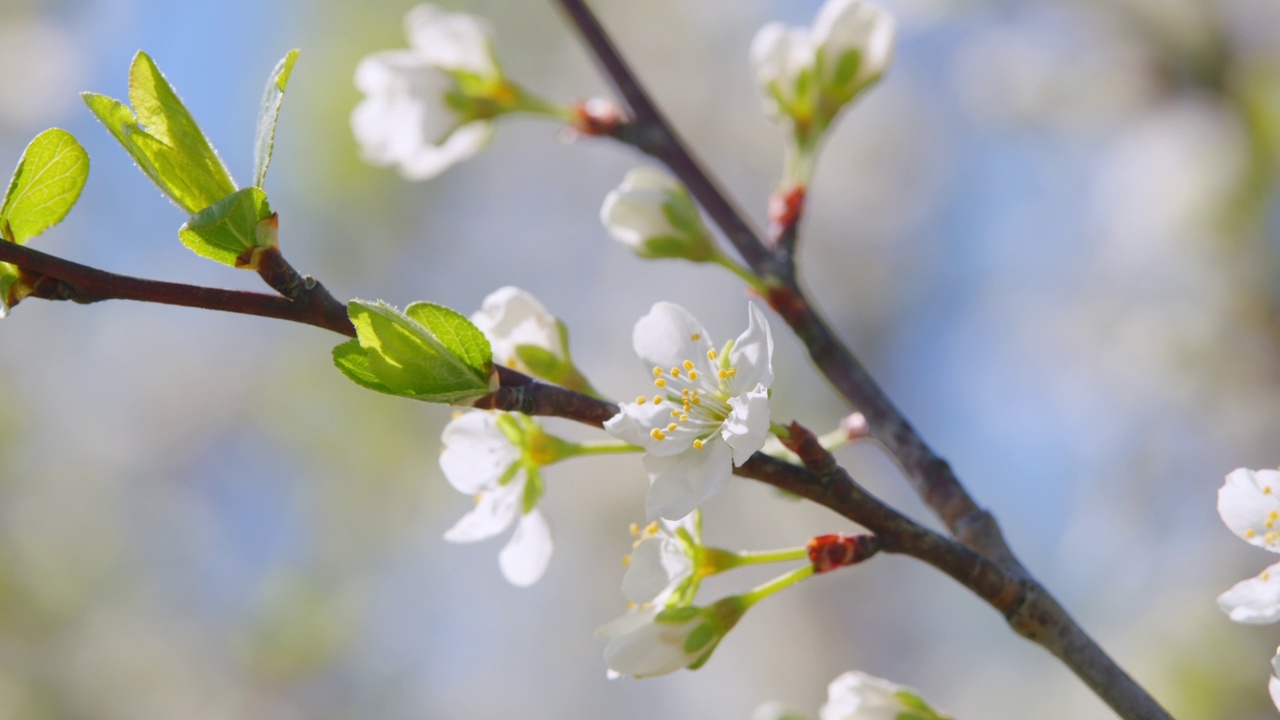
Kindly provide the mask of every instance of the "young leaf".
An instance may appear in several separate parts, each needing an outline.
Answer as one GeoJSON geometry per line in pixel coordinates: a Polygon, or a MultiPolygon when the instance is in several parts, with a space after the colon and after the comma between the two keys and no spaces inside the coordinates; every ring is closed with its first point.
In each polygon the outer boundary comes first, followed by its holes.
{"type": "Polygon", "coordinates": [[[234,192],[194,215],[179,231],[179,236],[184,245],[200,256],[235,267],[256,269],[257,256],[254,251],[269,246],[274,235],[260,232],[258,227],[272,215],[265,192],[257,188],[251,187],[234,192]]]}
{"type": "Polygon", "coordinates": [[[215,200],[235,192],[237,188],[219,157],[187,109],[153,61],[146,53],[139,51],[135,56],[130,69],[129,98],[138,121],[153,138],[175,149],[181,157],[203,172],[210,187],[217,190],[215,200]]]}
{"type": "Polygon", "coordinates": [[[87,153],[71,134],[62,129],[52,128],[37,135],[27,147],[14,172],[0,210],[0,228],[7,223],[13,242],[21,243],[43,232],[63,219],[78,199],[87,179],[89,168],[89,159],[87,153]]]}
{"type": "Polygon", "coordinates": [[[375,390],[432,402],[456,402],[481,396],[493,390],[491,352],[487,339],[463,316],[449,309],[428,303],[413,303],[404,313],[385,303],[353,300],[348,304],[348,313],[357,331],[358,341],[365,354],[365,365],[353,360],[350,345],[340,346],[334,353],[335,364],[355,382],[375,390]]]}
{"type": "Polygon", "coordinates": [[[255,144],[254,186],[264,188],[265,176],[273,153],[275,130],[283,98],[292,70],[300,51],[293,48],[282,58],[272,71],[265,89],[257,124],[255,144]]]}
{"type": "Polygon", "coordinates": [[[349,379],[364,387],[380,392],[390,394],[398,394],[379,381],[370,368],[368,358],[359,341],[353,339],[335,347],[332,352],[334,363],[349,379]]]}
{"type": "Polygon", "coordinates": [[[139,114],[118,100],[92,93],[83,93],[86,105],[131,156],[141,169],[167,197],[190,215],[194,215],[237,190],[235,184],[190,115],[149,57],[140,52],[135,58],[130,74],[130,96],[139,114]]]}

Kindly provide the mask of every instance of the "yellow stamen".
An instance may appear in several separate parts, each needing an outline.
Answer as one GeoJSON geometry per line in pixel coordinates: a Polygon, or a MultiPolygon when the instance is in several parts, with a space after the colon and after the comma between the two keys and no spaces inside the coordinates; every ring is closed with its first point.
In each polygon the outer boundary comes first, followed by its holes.
{"type": "Polygon", "coordinates": [[[630,534],[634,537],[638,537],[639,533],[639,528],[638,524],[633,522],[629,527],[630,534]]]}
{"type": "Polygon", "coordinates": [[[627,555],[622,558],[623,566],[629,568],[631,564],[632,560],[630,555],[627,555]]]}
{"type": "Polygon", "coordinates": [[[1264,495],[1270,495],[1272,492],[1272,488],[1269,486],[1265,486],[1262,491],[1264,495]]]}
{"type": "Polygon", "coordinates": [[[655,535],[659,532],[660,527],[656,521],[653,521],[646,525],[643,532],[646,537],[650,537],[655,535]]]}
{"type": "Polygon", "coordinates": [[[701,337],[700,333],[695,333],[690,336],[691,341],[697,341],[701,339],[701,337]]]}
{"type": "Polygon", "coordinates": [[[714,361],[718,358],[718,354],[716,350],[712,349],[707,352],[707,358],[712,361],[714,361]]]}
{"type": "Polygon", "coordinates": [[[694,449],[698,450],[702,449],[704,445],[704,441],[701,439],[695,439],[692,444],[694,449]]]}
{"type": "Polygon", "coordinates": [[[728,368],[727,373],[729,377],[733,377],[736,375],[737,371],[736,367],[732,367],[728,368]]]}
{"type": "Polygon", "coordinates": [[[678,424],[676,423],[670,423],[667,427],[667,431],[669,432],[673,432],[678,429],[678,424]]]}
{"type": "Polygon", "coordinates": [[[644,405],[647,401],[647,397],[642,395],[636,398],[635,403],[638,405],[644,405]]]}
{"type": "Polygon", "coordinates": [[[719,379],[723,380],[728,378],[728,372],[724,369],[720,369],[717,374],[719,379]]]}
{"type": "Polygon", "coordinates": [[[694,370],[695,366],[693,362],[689,360],[685,360],[682,364],[683,368],[688,371],[694,370]]]}
{"type": "Polygon", "coordinates": [[[696,405],[700,405],[701,401],[701,398],[697,395],[695,394],[692,398],[691,400],[692,404],[696,405]]]}
{"type": "Polygon", "coordinates": [[[659,388],[665,388],[666,384],[666,380],[662,378],[658,378],[654,380],[654,385],[659,388]]]}
{"type": "Polygon", "coordinates": [[[674,410],[670,411],[670,416],[674,418],[675,417],[679,417],[681,413],[679,409],[672,409],[674,410]]]}
{"type": "Polygon", "coordinates": [[[654,395],[653,400],[654,405],[658,405],[662,404],[663,398],[663,397],[659,395],[654,395]]]}
{"type": "Polygon", "coordinates": [[[1244,537],[1247,539],[1251,539],[1256,535],[1256,531],[1252,528],[1247,528],[1244,532],[1244,537]]]}
{"type": "Polygon", "coordinates": [[[665,371],[660,367],[655,367],[653,370],[653,375],[656,377],[661,377],[665,371]]]}
{"type": "Polygon", "coordinates": [[[677,367],[673,367],[670,372],[673,378],[679,378],[681,373],[681,369],[677,367]]]}
{"type": "Polygon", "coordinates": [[[683,423],[688,421],[689,417],[688,413],[681,413],[679,416],[679,422],[683,423]]]}
{"type": "Polygon", "coordinates": [[[689,370],[688,376],[690,380],[697,380],[699,375],[696,370],[689,370]]]}
{"type": "Polygon", "coordinates": [[[654,427],[650,434],[653,439],[659,441],[664,440],[666,436],[660,429],[654,427]]]}

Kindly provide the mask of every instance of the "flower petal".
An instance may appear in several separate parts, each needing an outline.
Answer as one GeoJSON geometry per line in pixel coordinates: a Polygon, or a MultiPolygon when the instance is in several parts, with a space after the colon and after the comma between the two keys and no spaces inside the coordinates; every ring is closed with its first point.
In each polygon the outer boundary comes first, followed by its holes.
{"type": "Polygon", "coordinates": [[[672,520],[683,518],[723,487],[732,473],[732,451],[729,445],[718,438],[710,438],[701,450],[690,449],[675,457],[661,457],[646,453],[643,462],[650,475],[651,485],[646,501],[647,516],[652,520],[660,517],[672,520]]]}
{"type": "Polygon", "coordinates": [[[841,57],[849,52],[858,52],[859,64],[856,76],[849,78],[848,87],[855,88],[882,74],[891,60],[895,31],[895,23],[891,15],[873,4],[856,0],[829,0],[821,9],[814,23],[811,37],[815,45],[822,48],[828,67],[824,68],[824,82],[833,83],[836,74],[835,67],[841,57]]]}
{"type": "Polygon", "coordinates": [[[659,600],[693,572],[693,563],[680,542],[669,535],[655,535],[641,540],[630,555],[631,559],[622,583],[622,592],[628,601],[640,605],[648,603],[661,604],[659,600]]]}
{"type": "Polygon", "coordinates": [[[432,5],[418,5],[407,13],[404,20],[405,33],[414,49],[428,62],[441,68],[469,72],[487,77],[500,74],[493,60],[491,45],[492,32],[487,22],[477,16],[461,13],[452,13],[432,5]]]}
{"type": "Polygon", "coordinates": [[[1275,552],[1280,552],[1280,477],[1280,472],[1273,470],[1252,470],[1240,468],[1226,476],[1225,481],[1218,494],[1218,511],[1227,527],[1240,537],[1251,544],[1275,552]]]}
{"type": "Polygon", "coordinates": [[[737,394],[746,389],[751,389],[761,384],[766,389],[770,387],[774,378],[771,362],[773,342],[769,325],[761,310],[753,303],[748,303],[749,324],[747,329],[739,336],[730,352],[730,364],[737,369],[737,373],[730,381],[731,394],[737,394]]]}
{"type": "Polygon", "coordinates": [[[604,429],[613,436],[627,443],[643,447],[648,455],[663,457],[675,455],[690,449],[693,437],[668,437],[663,440],[656,440],[651,433],[654,428],[666,426],[670,419],[670,411],[673,405],[668,402],[657,404],[647,400],[644,404],[634,403],[622,403],[618,414],[605,422],[604,429]]]}
{"type": "Polygon", "coordinates": [[[444,534],[444,539],[449,542],[458,543],[474,542],[488,538],[500,533],[509,526],[517,513],[522,489],[524,484],[523,480],[514,480],[510,484],[482,494],[475,508],[464,516],[444,534]]]}
{"type": "Polygon", "coordinates": [[[521,451],[509,441],[497,426],[497,415],[491,412],[475,411],[458,416],[446,425],[441,438],[444,448],[440,458],[440,466],[450,484],[459,491],[468,494],[474,494],[483,490],[496,488],[499,480],[512,464],[521,458],[521,451]]]}
{"type": "Polygon", "coordinates": [[[425,180],[436,176],[453,165],[467,159],[476,154],[488,144],[493,134],[493,124],[485,120],[478,120],[463,125],[452,132],[439,144],[423,143],[415,148],[415,152],[400,161],[400,172],[403,177],[412,180],[425,180]]]}
{"type": "Polygon", "coordinates": [[[635,351],[643,361],[652,367],[670,368],[680,367],[686,359],[696,363],[706,363],[707,354],[714,347],[705,329],[687,310],[670,302],[659,302],[643,317],[637,322],[633,332],[633,344],[635,351]]]}
{"type": "Polygon", "coordinates": [[[1259,576],[1241,581],[1219,596],[1217,600],[1219,607],[1235,622],[1250,624],[1268,624],[1280,621],[1280,562],[1263,571],[1259,576]]]}
{"type": "Polygon", "coordinates": [[[699,656],[684,652],[684,643],[690,632],[703,622],[700,617],[681,623],[655,623],[656,609],[650,608],[622,616],[597,630],[597,637],[609,639],[603,655],[610,670],[640,678],[669,673],[689,665],[699,656]]]}
{"type": "Polygon", "coordinates": [[[499,554],[499,564],[503,575],[512,584],[518,587],[528,587],[541,578],[549,564],[553,549],[553,540],[551,527],[541,512],[535,509],[521,517],[510,540],[499,554]]]}
{"type": "Polygon", "coordinates": [[[906,692],[918,697],[918,693],[911,689],[862,672],[852,671],[838,676],[828,686],[828,702],[820,709],[820,720],[894,720],[914,709],[909,707],[901,700],[900,693],[906,692]]]}
{"type": "Polygon", "coordinates": [[[1276,653],[1271,662],[1271,677],[1268,684],[1269,693],[1277,709],[1280,709],[1280,648],[1278,648],[1276,653]]]}
{"type": "Polygon", "coordinates": [[[481,309],[471,316],[472,321],[490,341],[495,362],[518,368],[519,361],[516,355],[516,347],[520,345],[533,345],[549,351],[563,359],[559,328],[556,318],[530,293],[514,286],[507,286],[490,293],[482,302],[481,309]]]}
{"type": "Polygon", "coordinates": [[[769,434],[770,426],[770,411],[768,390],[762,385],[757,385],[753,391],[730,398],[731,413],[722,425],[721,434],[726,443],[733,449],[733,465],[742,465],[754,453],[762,448],[769,434]]]}

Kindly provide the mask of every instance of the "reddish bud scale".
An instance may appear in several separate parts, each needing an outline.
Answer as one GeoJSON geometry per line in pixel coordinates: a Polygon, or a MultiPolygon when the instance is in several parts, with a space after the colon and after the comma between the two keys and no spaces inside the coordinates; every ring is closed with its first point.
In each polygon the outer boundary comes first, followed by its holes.
{"type": "Polygon", "coordinates": [[[794,242],[796,227],[799,222],[803,211],[806,192],[806,188],[802,185],[798,185],[787,190],[775,192],[770,196],[768,204],[768,214],[770,226],[770,238],[775,245],[784,242],[794,242]]]}
{"type": "Polygon", "coordinates": [[[572,128],[585,136],[599,137],[614,136],[625,122],[625,118],[620,108],[615,103],[597,98],[583,102],[575,102],[572,108],[573,118],[572,128]]]}
{"type": "Polygon", "coordinates": [[[879,539],[873,535],[857,535],[853,536],[831,534],[815,537],[807,543],[808,556],[817,575],[842,567],[860,563],[877,553],[881,547],[879,539]]]}

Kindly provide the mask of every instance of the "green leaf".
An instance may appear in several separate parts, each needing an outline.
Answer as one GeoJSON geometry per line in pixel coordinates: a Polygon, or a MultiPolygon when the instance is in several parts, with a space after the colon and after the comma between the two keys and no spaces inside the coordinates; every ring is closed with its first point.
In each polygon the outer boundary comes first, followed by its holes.
{"type": "Polygon", "coordinates": [[[362,386],[380,392],[390,394],[397,394],[378,380],[370,368],[366,353],[358,340],[353,339],[336,346],[332,352],[334,363],[349,379],[362,386]]]}
{"type": "Polygon", "coordinates": [[[403,312],[385,303],[353,300],[348,304],[348,313],[357,331],[359,345],[365,351],[367,370],[349,361],[338,366],[355,381],[373,389],[432,402],[456,402],[485,395],[493,390],[491,352],[487,339],[463,316],[447,308],[429,303],[413,303],[403,312]],[[380,387],[375,387],[368,379],[372,378],[380,387]]]}
{"type": "Polygon", "coordinates": [[[258,251],[271,246],[275,233],[263,230],[263,224],[270,221],[272,215],[265,193],[255,186],[234,192],[194,215],[178,232],[182,243],[198,255],[235,267],[256,269],[258,251]]]}
{"type": "Polygon", "coordinates": [[[210,188],[217,191],[209,204],[234,192],[237,188],[219,157],[181,100],[150,57],[140,50],[135,56],[130,69],[129,98],[138,122],[147,129],[148,134],[177,151],[179,155],[202,171],[210,188]]]}
{"type": "Polygon", "coordinates": [[[130,96],[134,109],[112,98],[92,93],[82,95],[89,109],[125,149],[143,171],[168,198],[189,214],[194,215],[235,192],[237,187],[193,119],[149,57],[138,52],[130,71],[130,96]]]}
{"type": "Polygon", "coordinates": [[[273,152],[276,126],[286,87],[300,50],[293,49],[274,67],[266,86],[258,119],[255,142],[254,186],[264,187],[265,177],[273,152]]]}
{"type": "Polygon", "coordinates": [[[89,159],[87,153],[71,134],[62,129],[52,128],[37,135],[27,147],[14,172],[0,210],[0,227],[7,223],[13,240],[20,244],[60,222],[75,204],[86,182],[89,170],[89,159]]]}

